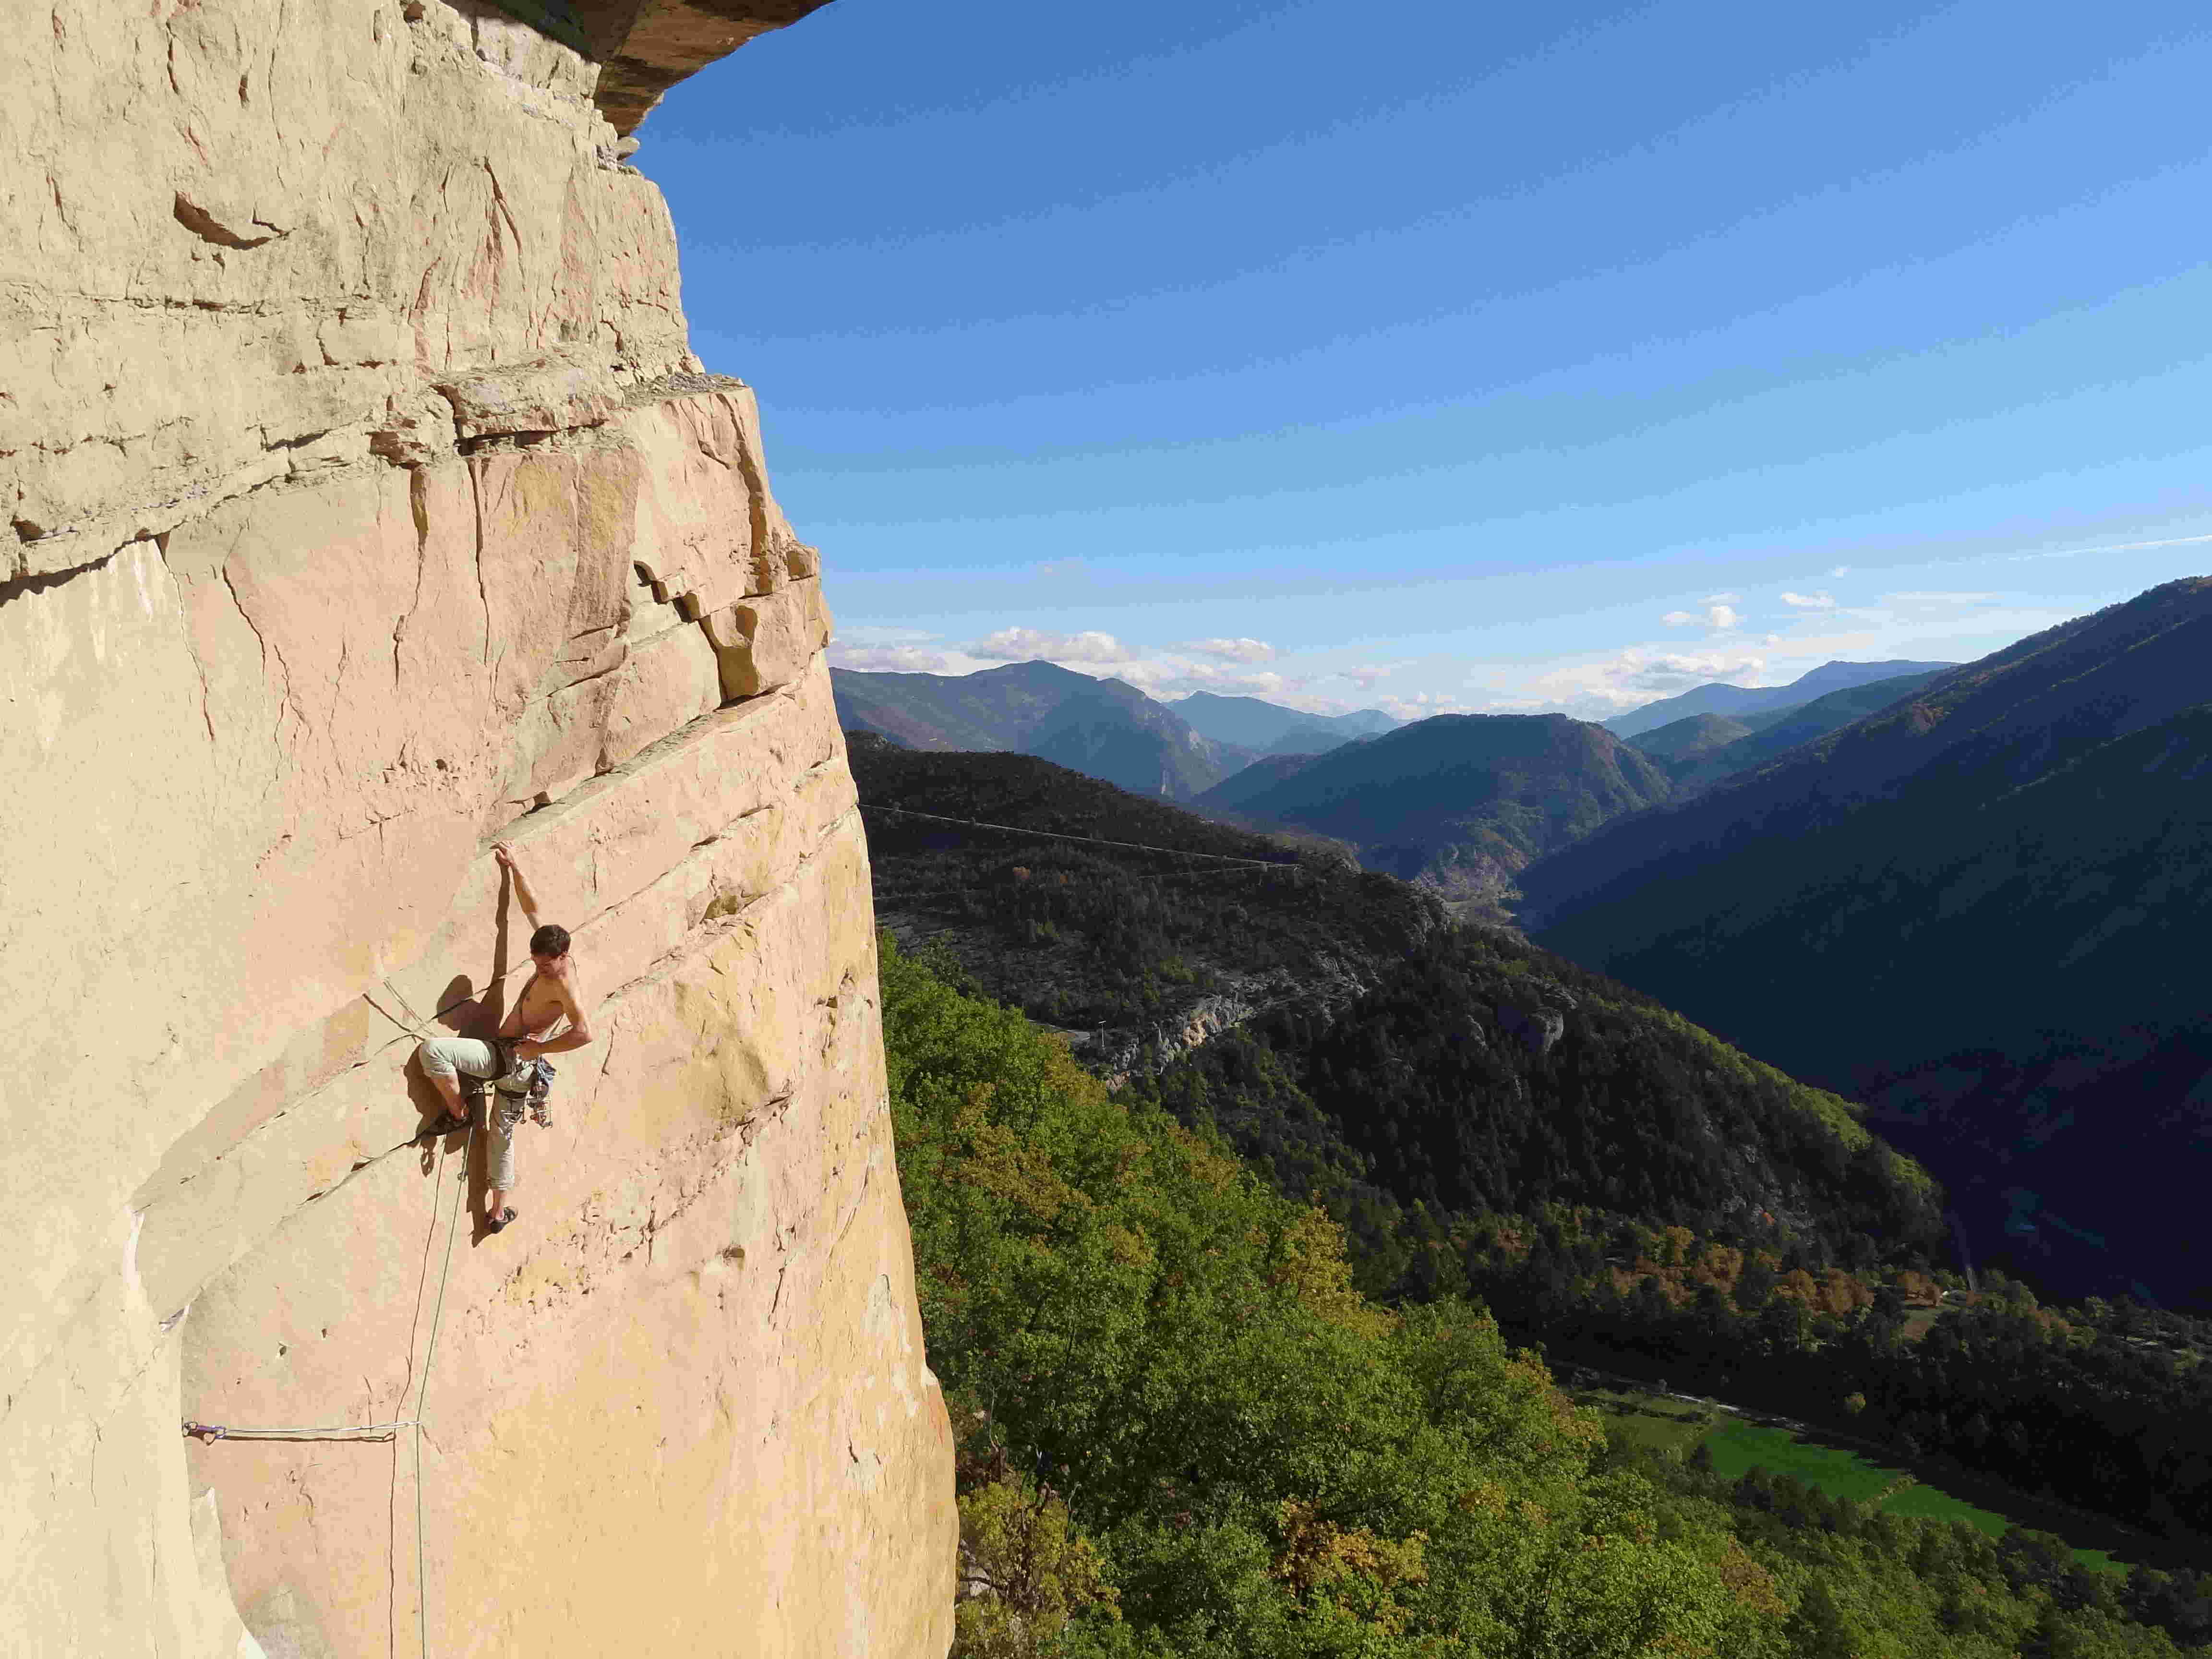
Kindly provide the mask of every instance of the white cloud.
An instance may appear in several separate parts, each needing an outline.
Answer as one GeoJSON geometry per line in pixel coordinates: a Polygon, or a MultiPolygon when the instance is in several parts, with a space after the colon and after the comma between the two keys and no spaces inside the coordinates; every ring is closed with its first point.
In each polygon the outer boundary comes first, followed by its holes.
{"type": "Polygon", "coordinates": [[[1042,659],[1063,663],[1124,663],[1137,654],[1111,635],[1094,630],[1068,635],[1018,626],[1000,629],[966,647],[969,654],[987,659],[1002,661],[1042,659]]]}
{"type": "Polygon", "coordinates": [[[1700,603],[1710,605],[1730,605],[1741,602],[1741,597],[1738,592],[1723,592],[1706,596],[1700,603]]]}
{"type": "Polygon", "coordinates": [[[1663,695],[1712,681],[1739,682],[1745,675],[1756,676],[1765,668],[1762,657],[1737,653],[1668,653],[1652,654],[1631,650],[1613,665],[1613,682],[1623,688],[1656,691],[1663,695]]]}
{"type": "Polygon", "coordinates": [[[1183,690],[1205,690],[1228,695],[1243,695],[1272,698],[1304,682],[1294,682],[1274,672],[1241,672],[1203,664],[1178,663],[1171,660],[1142,665],[1160,672],[1160,684],[1176,685],[1183,690]]]}
{"type": "Polygon", "coordinates": [[[1183,642],[1170,648],[1246,663],[1260,663],[1272,660],[1276,654],[1275,647],[1267,642],[1249,637],[1203,639],[1183,642]]]}
{"type": "Polygon", "coordinates": [[[1834,608],[1836,602],[1825,590],[1808,594],[1802,594],[1785,590],[1780,596],[1784,603],[1797,610],[1826,610],[1834,608]]]}
{"type": "Polygon", "coordinates": [[[830,658],[833,666],[865,672],[921,672],[943,674],[963,672],[953,654],[913,645],[848,645],[841,641],[830,647],[830,658]]]}
{"type": "Polygon", "coordinates": [[[1385,712],[1403,721],[1413,721],[1440,714],[1474,712],[1467,702],[1453,694],[1421,692],[1405,696],[1385,696],[1376,699],[1376,704],[1385,712]]]}
{"type": "Polygon", "coordinates": [[[1854,568],[1848,565],[1838,565],[1829,569],[1826,574],[1830,579],[1840,578],[1850,574],[1854,568]]]}
{"type": "Polygon", "coordinates": [[[1702,624],[1714,631],[1728,631],[1736,628],[1739,619],[1738,613],[1727,604],[1708,601],[1702,611],[1696,611],[1680,610],[1666,613],[1661,620],[1664,625],[1672,628],[1702,624]]]}

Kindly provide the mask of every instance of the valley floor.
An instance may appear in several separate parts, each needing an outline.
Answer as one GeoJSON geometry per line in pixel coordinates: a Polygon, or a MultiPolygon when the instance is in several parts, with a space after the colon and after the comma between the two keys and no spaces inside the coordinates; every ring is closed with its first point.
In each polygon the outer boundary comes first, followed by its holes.
{"type": "Polygon", "coordinates": [[[1878,1497],[1886,1513],[1966,1522],[1995,1539],[2015,1524],[2053,1534],[2067,1540],[2076,1561],[2094,1571],[2123,1573],[2136,1563],[2175,1570],[2207,1568],[2201,1556],[2101,1516],[2005,1487],[1946,1459],[1900,1457],[1897,1450],[1698,1395],[1658,1391],[1650,1382],[1580,1367],[1562,1368],[1570,1399],[1602,1412],[1608,1437],[1686,1459],[1703,1446],[1717,1473],[1735,1478],[1754,1467],[1795,1478],[1831,1497],[1862,1502],[1878,1497]]]}

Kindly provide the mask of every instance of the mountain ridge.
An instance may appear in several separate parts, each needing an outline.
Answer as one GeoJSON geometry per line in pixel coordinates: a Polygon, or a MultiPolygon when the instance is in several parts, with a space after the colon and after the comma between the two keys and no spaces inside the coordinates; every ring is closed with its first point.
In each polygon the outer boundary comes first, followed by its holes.
{"type": "Polygon", "coordinates": [[[1522,866],[1611,817],[1667,799],[1673,787],[1659,765],[1599,726],[1555,714],[1441,714],[1289,767],[1257,792],[1238,790],[1234,777],[1198,798],[1199,805],[1231,811],[1250,823],[1303,829],[1354,844],[1370,866],[1431,884],[1454,899],[1492,908],[1501,903],[1522,866]]]}
{"type": "Polygon", "coordinates": [[[2212,863],[2202,779],[2212,764],[2212,578],[2172,582],[1941,674],[1907,698],[1689,798],[1539,861],[1523,873],[1524,916],[1534,936],[1768,1054],[1795,1073],[1864,1099],[1962,1194],[1961,1208],[1984,1252],[2064,1287],[2212,1300],[2212,1273],[2190,1267],[2185,1215],[2207,1170],[2194,1131],[2211,1064],[2183,942],[2212,924],[2212,891],[2193,874],[2212,863]],[[1839,1030],[1826,1009],[1864,999],[1880,1015],[1839,1030]]]}
{"type": "Polygon", "coordinates": [[[961,676],[830,671],[841,722],[847,729],[873,732],[908,748],[938,750],[1021,752],[1048,758],[1140,793],[1187,800],[1249,763],[1253,752],[1204,738],[1171,709],[1124,681],[1087,676],[1045,661],[1030,661],[961,676]]]}
{"type": "Polygon", "coordinates": [[[1630,738],[1631,744],[1662,760],[1681,792],[1686,795],[1772,759],[1816,738],[1885,709],[1917,691],[1936,677],[1935,672],[1918,672],[1844,688],[1805,702],[1747,714],[1736,719],[1708,714],[1692,716],[1630,738]],[[1734,729],[1735,735],[1721,740],[1718,735],[1723,726],[1734,729]]]}
{"type": "Polygon", "coordinates": [[[1200,690],[1168,704],[1204,736],[1249,749],[1264,755],[1321,751],[1348,741],[1381,734],[1404,724],[1379,711],[1368,708],[1334,715],[1313,714],[1247,696],[1225,696],[1200,690]]]}
{"type": "Polygon", "coordinates": [[[1899,659],[1863,663],[1832,659],[1782,687],[1742,687],[1715,681],[1608,718],[1601,723],[1620,737],[1634,737],[1688,715],[1709,713],[1736,717],[1791,706],[1859,684],[1917,673],[1938,672],[1960,665],[1899,659]]]}

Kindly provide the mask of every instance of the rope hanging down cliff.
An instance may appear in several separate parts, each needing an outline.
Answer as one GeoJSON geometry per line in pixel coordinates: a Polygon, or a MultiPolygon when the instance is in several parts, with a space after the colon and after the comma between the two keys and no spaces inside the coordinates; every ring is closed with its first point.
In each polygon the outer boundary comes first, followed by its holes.
{"type": "MultiPolygon", "coordinates": [[[[473,1146],[475,1131],[472,1125],[456,1182],[454,1200],[447,1225],[447,1243],[416,1401],[414,1417],[382,1424],[326,1425],[307,1427],[234,1426],[185,1420],[182,1431],[210,1444],[219,1440],[328,1441],[373,1443],[387,1441],[401,1429],[413,1428],[419,1653],[428,1659],[428,1589],[425,1573],[425,1528],[422,1455],[424,1404],[435,1354],[461,1206],[468,1185],[468,1152],[473,1146]]],[[[434,1200],[432,1219],[434,1238],[439,1209],[434,1200]]],[[[438,1166],[442,1169],[445,1155],[441,1152],[438,1166]]]]}

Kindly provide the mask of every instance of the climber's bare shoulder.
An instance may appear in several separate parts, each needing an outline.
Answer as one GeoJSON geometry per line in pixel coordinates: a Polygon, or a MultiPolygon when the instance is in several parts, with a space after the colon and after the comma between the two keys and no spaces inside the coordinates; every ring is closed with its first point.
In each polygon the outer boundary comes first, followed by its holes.
{"type": "Polygon", "coordinates": [[[555,969],[539,971],[536,981],[557,1004],[558,1012],[566,1016],[570,1030],[581,1035],[583,1041],[590,1041],[591,1031],[588,1011],[590,1000],[584,992],[582,977],[573,954],[564,956],[555,969]]]}

